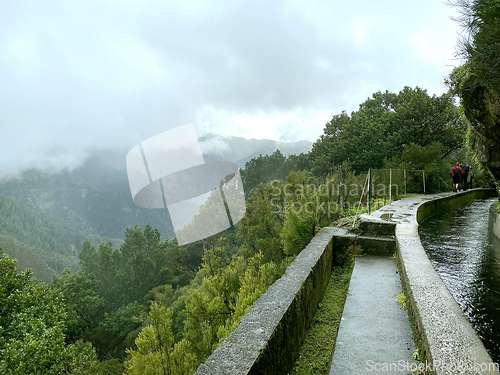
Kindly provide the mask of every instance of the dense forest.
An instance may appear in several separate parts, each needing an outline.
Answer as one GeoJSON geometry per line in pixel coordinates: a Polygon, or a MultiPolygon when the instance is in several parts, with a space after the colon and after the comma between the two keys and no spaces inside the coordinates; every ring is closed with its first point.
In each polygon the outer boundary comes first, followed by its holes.
{"type": "MultiPolygon", "coordinates": [[[[137,225],[143,228],[148,224],[160,231],[162,239],[171,239],[175,236],[168,210],[152,210],[136,206],[130,198],[130,192],[125,161],[127,150],[113,149],[92,151],[82,165],[72,170],[62,170],[56,173],[31,169],[21,172],[18,177],[0,179],[0,209],[4,214],[0,219],[0,246],[4,252],[18,260],[17,265],[18,270],[32,269],[34,276],[50,284],[54,275],[60,275],[66,266],[76,271],[80,269],[78,254],[87,238],[95,247],[104,241],[113,243],[114,248],[119,248],[125,238],[126,229],[137,225]]],[[[221,160],[232,161],[243,167],[252,155],[271,153],[278,147],[284,154],[306,152],[310,150],[312,143],[307,141],[286,143],[266,140],[246,139],[239,137],[207,135],[200,139],[200,145],[207,153],[203,155],[209,160],[221,160]],[[213,150],[213,143],[224,146],[221,152],[213,150]]]]}
{"type": "MultiPolygon", "coordinates": [[[[136,206],[130,198],[130,190],[125,161],[128,150],[110,149],[108,150],[94,150],[82,165],[72,170],[63,170],[57,173],[51,173],[34,169],[25,170],[16,178],[0,180],[0,195],[13,198],[61,222],[88,237],[92,235],[104,237],[119,245],[115,239],[124,240],[125,229],[137,225],[143,228],[148,224],[160,230],[162,239],[175,237],[168,210],[152,210],[136,206]]],[[[312,143],[307,141],[286,143],[266,140],[246,139],[239,137],[217,137],[213,135],[205,135],[200,140],[200,145],[204,150],[204,157],[208,160],[222,160],[234,162],[241,167],[254,156],[269,154],[279,148],[284,155],[309,151],[312,143]],[[213,150],[213,144],[222,145],[222,150],[213,150]]],[[[77,257],[75,262],[69,263],[64,259],[60,259],[60,264],[73,268],[78,261],[77,257]]],[[[60,274],[62,267],[55,272],[60,274]]],[[[81,248],[82,242],[76,247],[81,248]]]]}
{"type": "MultiPolygon", "coordinates": [[[[82,248],[58,247],[61,255],[78,257],[78,264],[54,276],[51,286],[33,277],[31,271],[16,272],[16,261],[1,252],[0,327],[0,368],[4,374],[123,374],[163,373],[192,374],[222,340],[237,326],[240,319],[260,296],[284,271],[320,228],[328,225],[342,217],[352,215],[361,194],[342,189],[324,189],[320,187],[363,185],[368,168],[403,168],[446,172],[454,162],[466,158],[465,136],[467,125],[449,94],[430,97],[424,89],[406,87],[398,93],[376,92],[349,115],[344,112],[335,116],[325,126],[324,133],[314,144],[311,152],[286,157],[279,151],[249,160],[241,172],[246,195],[246,215],[233,227],[215,236],[189,245],[179,246],[175,240],[162,239],[160,231],[150,225],[126,228],[124,241],[117,246],[108,240],[84,242],[82,248]]],[[[3,219],[2,228],[21,232],[29,226],[43,228],[38,232],[25,230],[42,257],[45,247],[56,248],[62,236],[72,236],[71,231],[39,218],[35,209],[20,205],[11,199],[1,198],[1,217],[7,217],[11,211],[21,212],[16,222],[3,219]]]]}

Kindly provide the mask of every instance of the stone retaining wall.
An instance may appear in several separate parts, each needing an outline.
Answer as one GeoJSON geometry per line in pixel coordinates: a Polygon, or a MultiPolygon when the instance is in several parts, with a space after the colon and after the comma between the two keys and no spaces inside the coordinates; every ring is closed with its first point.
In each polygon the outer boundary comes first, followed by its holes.
{"type": "Polygon", "coordinates": [[[359,234],[347,233],[345,229],[327,227],[322,229],[301,252],[287,269],[284,275],[272,285],[268,289],[241,320],[237,328],[220,344],[206,361],[200,365],[195,374],[227,375],[254,374],[262,375],[271,374],[288,374],[294,364],[296,356],[305,338],[306,332],[321,300],[331,275],[331,271],[335,261],[336,250],[345,249],[352,245],[359,245],[364,249],[368,249],[367,253],[393,255],[396,248],[394,238],[376,238],[359,234]]]}

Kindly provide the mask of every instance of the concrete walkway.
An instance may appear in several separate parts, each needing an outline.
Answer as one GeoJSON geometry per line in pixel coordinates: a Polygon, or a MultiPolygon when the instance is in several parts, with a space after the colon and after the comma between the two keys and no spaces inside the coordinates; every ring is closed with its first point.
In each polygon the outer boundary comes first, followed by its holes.
{"type": "Polygon", "coordinates": [[[497,195],[493,189],[474,189],[466,192],[435,194],[399,200],[374,212],[370,215],[362,214],[360,222],[360,234],[382,237],[394,233],[404,289],[411,291],[407,299],[408,311],[399,310],[399,318],[393,304],[388,301],[402,289],[400,280],[393,260],[386,257],[385,262],[392,261],[394,273],[392,279],[383,259],[357,258],[332,360],[330,374],[354,374],[370,372],[386,372],[413,373],[397,363],[415,363],[411,357],[416,343],[430,370],[437,375],[486,374],[500,374],[499,366],[493,362],[476,332],[434,269],[420,241],[417,223],[429,216],[475,199],[484,198],[497,195]],[[411,339],[408,318],[412,321],[416,334],[415,343],[411,339]],[[390,308],[396,313],[390,316],[390,308]]]}
{"type": "Polygon", "coordinates": [[[329,374],[358,374],[380,372],[385,373],[383,365],[393,366],[391,372],[402,373],[412,373],[403,366],[395,365],[415,362],[412,357],[416,347],[413,340],[412,333],[407,311],[400,309],[395,296],[399,294],[402,290],[399,274],[394,259],[386,256],[367,255],[356,259],[350,283],[333,355],[329,374]]]}

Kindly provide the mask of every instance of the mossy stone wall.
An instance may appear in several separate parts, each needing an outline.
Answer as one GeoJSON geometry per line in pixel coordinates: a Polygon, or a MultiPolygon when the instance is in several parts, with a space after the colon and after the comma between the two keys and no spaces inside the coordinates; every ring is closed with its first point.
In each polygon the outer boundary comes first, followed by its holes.
{"type": "Polygon", "coordinates": [[[244,374],[281,374],[286,375],[291,370],[298,352],[305,338],[306,332],[321,300],[331,275],[334,249],[334,236],[344,232],[335,228],[323,228],[289,266],[284,275],[267,290],[242,319],[238,327],[220,344],[206,361],[200,365],[195,374],[233,375],[244,374]]]}

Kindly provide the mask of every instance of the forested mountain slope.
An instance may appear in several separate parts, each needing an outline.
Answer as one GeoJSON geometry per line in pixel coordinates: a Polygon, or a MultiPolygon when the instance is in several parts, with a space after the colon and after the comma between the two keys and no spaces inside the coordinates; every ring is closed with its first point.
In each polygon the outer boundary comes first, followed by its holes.
{"type": "Polygon", "coordinates": [[[46,281],[51,281],[50,273],[61,273],[66,266],[76,270],[80,269],[78,255],[82,248],[84,242],[88,240],[96,246],[103,241],[112,241],[115,246],[119,246],[122,240],[113,240],[86,232],[76,230],[67,224],[48,215],[32,205],[21,202],[9,197],[0,196],[0,247],[9,255],[19,260],[18,266],[20,269],[33,268],[36,276],[46,281]]]}
{"type": "MultiPolygon", "coordinates": [[[[0,180],[0,195],[13,197],[17,200],[31,205],[77,230],[111,238],[124,239],[125,228],[137,226],[143,228],[148,224],[160,230],[163,239],[173,239],[174,233],[168,210],[157,210],[138,207],[133,202],[130,193],[125,161],[128,150],[102,150],[91,153],[83,165],[71,171],[64,170],[58,173],[52,173],[33,169],[25,171],[17,178],[0,180]]],[[[271,154],[279,148],[283,150],[283,155],[308,151],[313,146],[311,142],[305,141],[285,143],[268,140],[245,139],[240,137],[224,137],[208,135],[199,139],[206,160],[223,160],[235,162],[241,167],[254,156],[271,154]]]]}

